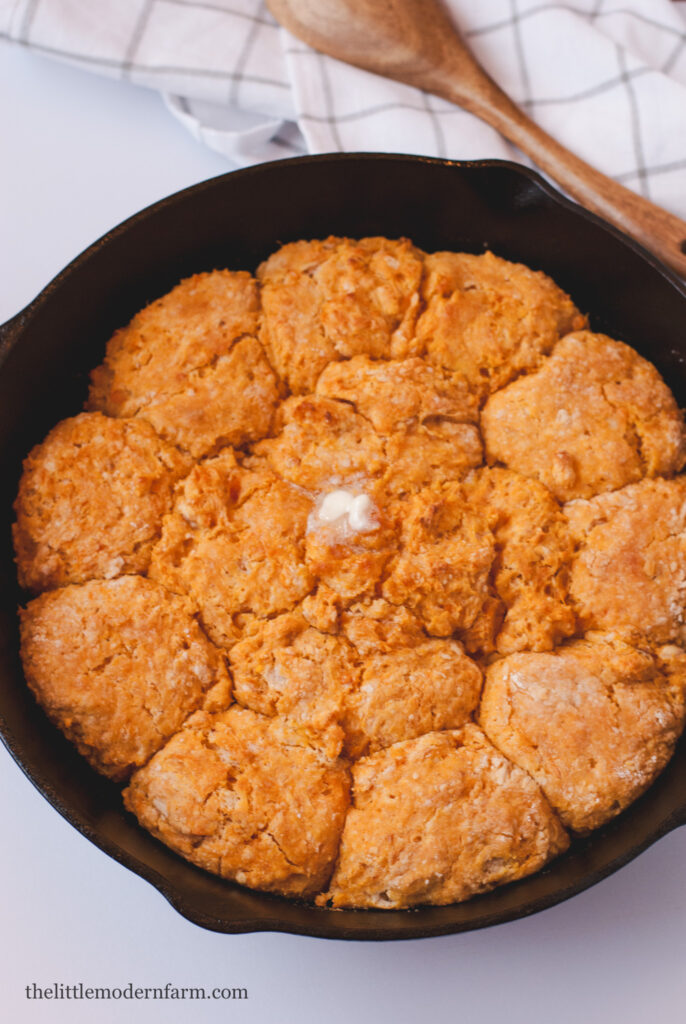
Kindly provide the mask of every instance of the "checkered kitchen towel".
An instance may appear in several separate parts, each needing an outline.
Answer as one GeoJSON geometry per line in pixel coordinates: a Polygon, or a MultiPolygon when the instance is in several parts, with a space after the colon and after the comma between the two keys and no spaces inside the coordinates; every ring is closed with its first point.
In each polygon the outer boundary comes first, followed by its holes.
{"type": "MultiPolygon", "coordinates": [[[[0,0],[0,35],[44,53],[163,92],[170,110],[202,141],[225,154],[235,166],[307,152],[346,151],[398,151],[462,159],[496,157],[522,159],[517,151],[486,125],[445,101],[321,56],[277,26],[261,0],[0,0]]],[[[686,3],[656,0],[446,0],[456,22],[479,59],[499,84],[553,136],[597,168],[686,218],[686,3]]]]}

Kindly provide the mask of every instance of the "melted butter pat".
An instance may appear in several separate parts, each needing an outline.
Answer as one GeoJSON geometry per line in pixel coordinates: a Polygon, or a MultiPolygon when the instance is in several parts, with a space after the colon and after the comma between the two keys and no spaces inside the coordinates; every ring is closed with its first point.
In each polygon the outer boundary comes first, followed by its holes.
{"type": "Polygon", "coordinates": [[[344,489],[340,489],[329,492],[323,499],[317,513],[317,517],[320,522],[335,523],[346,519],[346,524],[353,532],[370,532],[378,528],[378,524],[372,516],[373,504],[370,498],[364,494],[354,495],[344,489]]]}

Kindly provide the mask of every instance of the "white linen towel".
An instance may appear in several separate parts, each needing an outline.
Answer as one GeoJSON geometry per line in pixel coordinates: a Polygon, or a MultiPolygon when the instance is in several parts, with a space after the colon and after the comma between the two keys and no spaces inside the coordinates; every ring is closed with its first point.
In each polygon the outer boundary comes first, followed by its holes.
{"type": "MultiPolygon", "coordinates": [[[[88,69],[123,78],[163,92],[169,108],[197,138],[225,155],[234,167],[307,152],[352,151],[404,152],[461,159],[523,157],[486,124],[447,102],[320,55],[278,27],[261,0],[5,0],[0,0],[0,36],[88,69]]],[[[446,0],[454,20],[489,73],[544,129],[592,165],[675,213],[686,218],[686,4],[656,0],[446,0]]]]}

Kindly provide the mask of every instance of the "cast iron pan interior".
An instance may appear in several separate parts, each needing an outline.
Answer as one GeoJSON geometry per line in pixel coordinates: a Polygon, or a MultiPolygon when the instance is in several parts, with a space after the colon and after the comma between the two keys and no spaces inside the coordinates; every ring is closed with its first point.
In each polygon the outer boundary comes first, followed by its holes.
{"type": "Polygon", "coordinates": [[[15,587],[10,539],[11,506],[24,454],[61,418],[79,412],[86,396],[87,372],[101,361],[107,337],[145,304],[170,289],[184,275],[220,267],[251,270],[282,242],[331,234],[407,236],[425,250],[449,249],[482,252],[487,246],[501,256],[549,273],[591,317],[592,327],[630,343],[659,367],[682,406],[686,401],[686,290],[641,248],[561,197],[537,175],[505,161],[460,163],[391,155],[333,155],[267,164],[212,179],[148,208],[98,241],[52,282],[29,308],[2,329],[0,349],[0,477],[8,486],[1,508],[0,555],[4,579],[0,601],[0,726],[8,749],[30,779],[63,816],[99,847],[156,886],[183,915],[200,925],[223,932],[275,930],[335,938],[366,939],[413,938],[472,929],[531,914],[594,884],[686,819],[686,744],[682,741],[671,764],[648,793],[619,818],[574,847],[542,873],[463,904],[406,911],[326,911],[243,889],[194,868],[153,839],[122,808],[118,787],[94,773],[44,717],[25,687],[18,657],[16,606],[24,598],[15,587]]]}

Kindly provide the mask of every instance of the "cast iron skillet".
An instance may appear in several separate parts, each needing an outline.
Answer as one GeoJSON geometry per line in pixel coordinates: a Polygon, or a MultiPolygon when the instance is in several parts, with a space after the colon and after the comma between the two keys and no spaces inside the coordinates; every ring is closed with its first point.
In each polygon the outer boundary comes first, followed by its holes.
{"type": "Polygon", "coordinates": [[[101,361],[107,338],[142,306],[170,289],[184,275],[215,268],[252,269],[282,242],[331,234],[407,236],[425,250],[447,249],[480,252],[489,246],[499,255],[548,272],[590,316],[592,327],[628,342],[657,365],[682,405],[686,404],[686,288],[635,243],[565,199],[537,175],[515,164],[497,161],[462,163],[393,155],[329,155],[263,165],[210,180],[157,203],[113,230],[70,264],[30,306],[0,330],[0,478],[9,485],[1,507],[0,558],[5,579],[0,600],[0,728],[7,748],[32,782],[66,819],[108,854],[152,883],[188,920],[223,933],[271,930],[347,939],[400,939],[459,932],[525,916],[564,900],[616,870],[670,830],[686,822],[686,742],[681,742],[671,763],[648,793],[610,824],[578,843],[541,873],[460,905],[404,911],[327,911],[240,888],[191,866],[152,838],[122,808],[119,788],[93,772],[37,708],[25,685],[18,657],[16,606],[23,598],[15,584],[10,539],[11,506],[24,454],[60,419],[82,409],[89,370],[101,361]]]}

